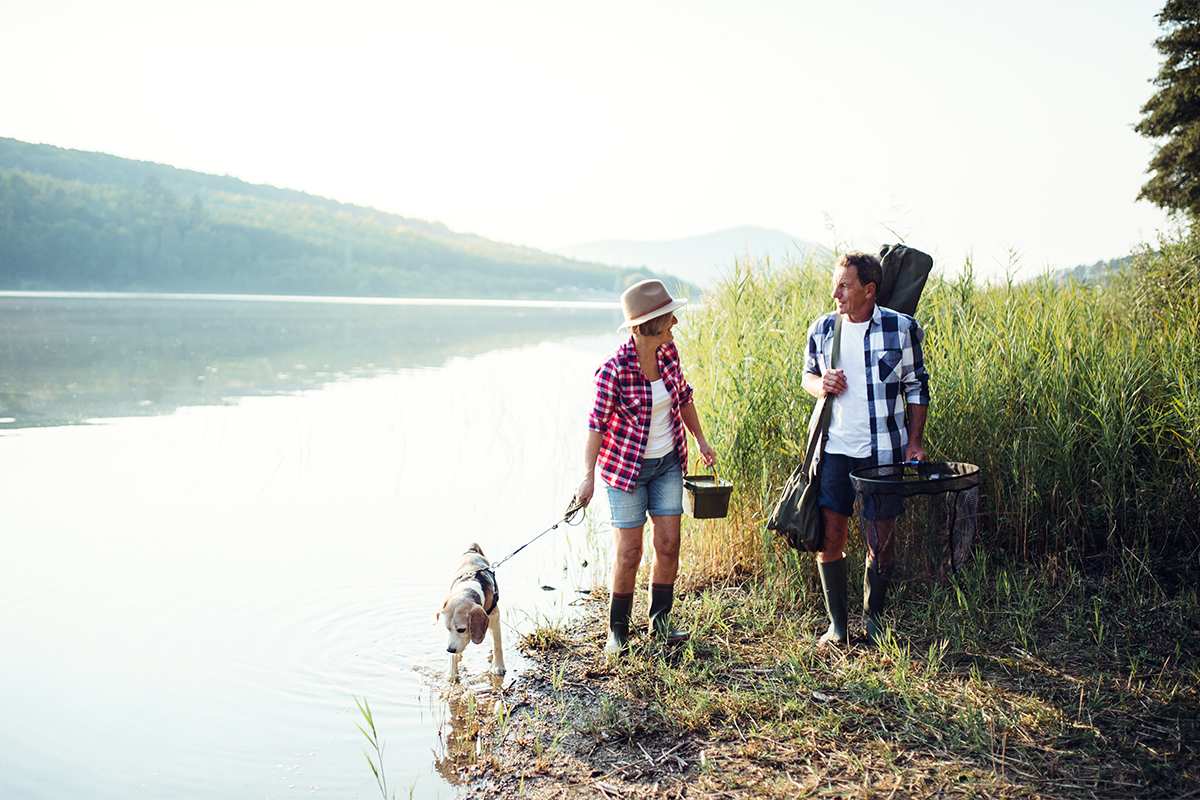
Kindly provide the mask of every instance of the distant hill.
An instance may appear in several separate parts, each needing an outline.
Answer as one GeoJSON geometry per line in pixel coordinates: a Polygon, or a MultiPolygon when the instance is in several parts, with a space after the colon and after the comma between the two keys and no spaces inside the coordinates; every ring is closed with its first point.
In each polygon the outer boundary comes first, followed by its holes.
{"type": "Polygon", "coordinates": [[[612,297],[645,271],[592,263],[453,231],[443,225],[294,191],[137,160],[0,138],[0,289],[130,290],[316,294],[383,296],[546,298],[612,297]]]}
{"type": "Polygon", "coordinates": [[[734,259],[749,253],[761,256],[765,251],[780,257],[786,252],[803,257],[815,249],[824,253],[828,251],[821,246],[776,230],[746,226],[694,237],[668,241],[601,241],[556,248],[554,252],[584,261],[593,261],[621,267],[644,268],[673,275],[698,286],[703,286],[733,264],[734,259]]]}
{"type": "Polygon", "coordinates": [[[1090,283],[1103,284],[1107,283],[1111,276],[1129,265],[1133,261],[1130,255],[1125,257],[1103,261],[1099,261],[1091,265],[1079,265],[1073,268],[1056,270],[1050,274],[1054,283],[1065,284],[1073,279],[1076,283],[1090,283]]]}

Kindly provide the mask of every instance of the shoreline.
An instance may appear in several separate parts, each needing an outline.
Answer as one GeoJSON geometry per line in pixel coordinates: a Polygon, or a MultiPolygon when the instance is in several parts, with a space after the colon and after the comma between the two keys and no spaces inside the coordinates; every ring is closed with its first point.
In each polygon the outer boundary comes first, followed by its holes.
{"type": "MultiPolygon", "coordinates": [[[[464,798],[718,798],[814,796],[904,798],[1002,797],[1007,798],[1172,798],[1200,791],[1198,684],[1188,665],[1165,657],[1156,675],[1123,674],[1120,660],[1048,625],[1034,651],[1017,646],[1005,623],[982,629],[937,608],[939,584],[906,587],[889,614],[892,638],[880,646],[814,647],[825,609],[798,607],[776,587],[746,584],[705,586],[676,596],[680,624],[694,633],[687,644],[667,648],[641,632],[623,658],[610,662],[603,652],[607,598],[591,600],[575,621],[527,636],[520,645],[533,667],[501,694],[504,705],[497,714],[492,702],[475,703],[475,729],[464,731],[475,757],[457,769],[464,798]],[[955,645],[950,628],[965,622],[966,639],[955,645]]],[[[1094,613],[1095,586],[1087,578],[1070,587],[1059,585],[1058,607],[1067,619],[1094,613]]],[[[1118,630],[1131,609],[1105,609],[1102,621],[1118,630]]],[[[1032,596],[1048,596],[1044,579],[1024,581],[1032,596]]],[[[645,620],[645,599],[639,591],[633,619],[645,620]]],[[[965,593],[974,591],[970,575],[954,580],[965,593]]],[[[1006,577],[977,570],[993,585],[1006,577]]]]}

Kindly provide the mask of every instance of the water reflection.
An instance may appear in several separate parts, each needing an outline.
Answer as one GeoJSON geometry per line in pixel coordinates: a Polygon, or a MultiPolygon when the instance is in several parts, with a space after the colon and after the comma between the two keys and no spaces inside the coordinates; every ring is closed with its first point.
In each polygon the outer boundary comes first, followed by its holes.
{"type": "Polygon", "coordinates": [[[444,717],[439,721],[438,738],[438,747],[433,750],[434,766],[443,779],[451,785],[463,785],[466,781],[464,773],[468,767],[495,754],[484,753],[478,711],[480,706],[491,707],[499,721],[503,725],[505,710],[502,690],[503,680],[493,675],[487,683],[479,682],[467,687],[450,686],[444,697],[445,704],[440,710],[444,717]]]}
{"type": "Polygon", "coordinates": [[[583,303],[469,306],[411,301],[386,304],[378,299],[319,298],[233,299],[219,297],[0,293],[0,429],[82,423],[93,418],[165,414],[183,406],[218,404],[236,397],[277,394],[318,387],[341,377],[386,369],[440,364],[448,357],[473,355],[499,348],[615,329],[621,317],[613,308],[583,303]]]}
{"type": "MultiPolygon", "coordinates": [[[[443,697],[492,703],[497,695],[486,679],[488,646],[467,648],[460,688],[446,685],[445,629],[432,623],[458,557],[472,540],[496,558],[513,552],[560,517],[575,485],[595,367],[620,338],[610,312],[593,312],[603,334],[567,338],[578,317],[534,309],[472,309],[387,328],[397,309],[323,309],[351,332],[342,338],[322,335],[326,321],[304,309],[118,300],[125,314],[104,302],[33,303],[9,298],[0,321],[26,330],[17,343],[0,337],[0,381],[29,395],[67,385],[53,366],[113,387],[113,411],[131,407],[118,396],[153,385],[146,374],[187,378],[202,363],[225,375],[265,358],[262,382],[238,402],[216,404],[239,386],[208,396],[167,380],[156,384],[174,401],[205,400],[167,415],[115,418],[103,425],[26,426],[0,437],[0,485],[6,489],[0,600],[0,797],[229,796],[373,796],[378,788],[363,756],[355,697],[367,698],[387,745],[387,770],[400,794],[426,800],[457,796],[458,759],[476,745],[443,697]],[[330,364],[329,382],[312,392],[278,377],[285,364],[330,364]],[[175,337],[198,359],[181,367],[164,357],[150,370],[147,353],[171,353],[175,337]],[[523,337],[543,340],[463,358],[449,356],[523,337]],[[34,324],[63,333],[37,352],[34,324]],[[308,349],[279,336],[275,328],[307,332],[308,349]],[[491,312],[519,322],[504,332],[482,318],[491,312]],[[87,358],[92,338],[125,341],[87,358]],[[433,352],[421,353],[398,329],[432,342],[433,352]],[[228,331],[239,314],[243,332],[205,339],[206,331],[228,331]]],[[[516,642],[540,621],[563,617],[584,590],[605,583],[607,533],[587,524],[546,535],[502,566],[507,679],[518,681],[525,667],[516,642]]],[[[42,419],[63,419],[60,408],[46,401],[42,419]]]]}

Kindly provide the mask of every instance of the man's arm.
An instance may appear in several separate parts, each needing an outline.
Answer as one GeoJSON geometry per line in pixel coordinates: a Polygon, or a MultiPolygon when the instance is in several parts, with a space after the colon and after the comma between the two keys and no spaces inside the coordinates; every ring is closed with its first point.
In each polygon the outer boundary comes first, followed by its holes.
{"type": "Polygon", "coordinates": [[[908,439],[905,451],[905,461],[919,460],[923,461],[927,459],[923,443],[923,432],[927,418],[928,406],[909,403],[907,407],[907,417],[908,439]]]}

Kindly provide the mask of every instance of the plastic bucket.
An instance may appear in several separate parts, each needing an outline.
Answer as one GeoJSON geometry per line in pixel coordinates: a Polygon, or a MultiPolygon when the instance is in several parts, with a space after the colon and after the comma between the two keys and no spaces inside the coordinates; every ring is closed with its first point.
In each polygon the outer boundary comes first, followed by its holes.
{"type": "Polygon", "coordinates": [[[685,475],[683,479],[684,485],[684,510],[690,516],[697,519],[723,518],[727,516],[730,497],[733,487],[732,482],[721,480],[714,474],[712,475],[685,475]]]}

